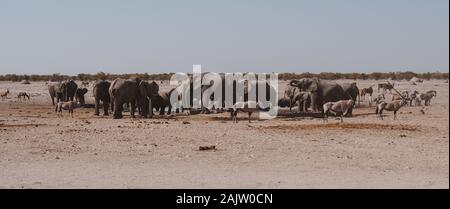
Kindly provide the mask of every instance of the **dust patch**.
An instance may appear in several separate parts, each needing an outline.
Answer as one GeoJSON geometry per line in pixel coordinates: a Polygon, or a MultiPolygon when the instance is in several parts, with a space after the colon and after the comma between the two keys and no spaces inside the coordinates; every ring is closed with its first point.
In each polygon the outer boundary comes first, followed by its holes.
{"type": "Polygon", "coordinates": [[[420,131],[417,126],[405,125],[391,125],[387,124],[365,123],[328,123],[326,124],[307,124],[291,125],[293,124],[285,125],[263,126],[259,129],[280,130],[284,131],[287,130],[300,130],[331,129],[345,130],[354,129],[380,130],[391,130],[414,131],[420,131]]]}
{"type": "Polygon", "coordinates": [[[47,126],[47,124],[6,124],[0,123],[0,128],[12,128],[19,127],[17,128],[28,127],[32,127],[47,126]]]}

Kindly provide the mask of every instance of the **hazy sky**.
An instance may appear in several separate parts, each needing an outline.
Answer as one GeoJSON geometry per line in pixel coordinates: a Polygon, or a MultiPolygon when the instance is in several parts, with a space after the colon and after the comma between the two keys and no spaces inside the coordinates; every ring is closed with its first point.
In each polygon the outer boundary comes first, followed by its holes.
{"type": "Polygon", "coordinates": [[[147,72],[192,72],[192,64],[202,64],[204,70],[219,72],[255,71],[266,72],[317,72],[321,71],[336,72],[361,72],[410,70],[418,72],[431,71],[449,72],[449,0],[272,0],[268,1],[256,0],[154,0],[70,0],[0,0],[0,74],[12,73],[21,74],[44,74],[57,73],[70,74],[103,72],[116,73],[147,72]]]}

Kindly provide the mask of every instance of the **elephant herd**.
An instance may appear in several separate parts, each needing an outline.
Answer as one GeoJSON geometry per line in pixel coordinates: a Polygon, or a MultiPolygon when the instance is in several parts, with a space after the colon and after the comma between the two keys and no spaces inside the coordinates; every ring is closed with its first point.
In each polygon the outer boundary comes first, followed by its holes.
{"type": "Polygon", "coordinates": [[[71,80],[67,81],[61,82],[60,83],[54,84],[48,86],[49,93],[52,101],[52,104],[55,105],[61,101],[75,101],[73,100],[79,101],[82,106],[85,103],[84,96],[88,91],[86,88],[78,88],[78,86],[75,81],[71,80]],[[55,100],[56,98],[56,102],[55,104],[55,100]]]}
{"type": "MultiPolygon", "coordinates": [[[[109,115],[110,106],[116,120],[123,117],[122,113],[124,105],[129,105],[131,116],[134,117],[136,108],[138,109],[140,115],[144,117],[153,116],[153,108],[160,110],[160,114],[164,114],[164,109],[169,106],[169,111],[171,111],[169,96],[169,92],[159,92],[159,86],[154,82],[143,81],[138,78],[131,79],[117,79],[111,82],[102,80],[96,82],[93,87],[93,96],[95,100],[95,115],[100,115],[100,109],[103,109],[103,115],[109,115]]],[[[79,88],[75,81],[71,80],[51,85],[48,86],[49,92],[53,105],[57,105],[60,101],[64,102],[77,100],[82,107],[85,103],[84,95],[89,91],[85,88],[79,88]]]]}
{"type": "MultiPolygon", "coordinates": [[[[145,118],[153,115],[153,109],[159,110],[162,115],[168,106],[168,112],[172,111],[170,100],[170,95],[176,89],[174,88],[167,92],[160,92],[159,87],[157,83],[144,81],[138,78],[132,78],[130,79],[117,79],[111,82],[103,80],[97,81],[93,87],[93,96],[95,100],[95,115],[99,115],[102,108],[104,115],[109,115],[109,108],[114,113],[113,118],[118,119],[123,117],[122,113],[124,105],[128,105],[132,117],[135,117],[136,108],[141,116],[145,118]]],[[[336,83],[315,78],[305,78],[298,80],[293,80],[289,83],[289,87],[285,93],[285,98],[279,99],[279,105],[292,107],[294,103],[299,102],[299,111],[307,111],[309,107],[314,111],[320,111],[324,103],[351,99],[355,101],[358,95],[359,90],[355,83],[344,84],[340,85],[336,83]]],[[[78,101],[82,107],[85,103],[84,95],[89,91],[85,88],[79,88],[75,81],[70,80],[48,86],[49,92],[53,105],[55,105],[55,98],[57,103],[61,101],[78,101]]],[[[266,82],[266,101],[270,100],[270,94],[276,93],[274,89],[266,82]]],[[[219,85],[213,85],[214,81],[210,83],[202,85],[201,90],[202,93],[213,87],[219,85]]],[[[246,84],[244,88],[244,96],[247,100],[249,90],[246,84]]],[[[207,108],[202,108],[200,113],[207,113],[211,110],[207,108]]],[[[192,103],[192,92],[194,88],[191,81],[191,105],[192,103]]],[[[224,78],[221,87],[225,86],[224,78]]],[[[236,88],[236,83],[233,83],[233,88],[236,88]]],[[[214,99],[214,94],[212,94],[210,99],[214,99]]],[[[224,107],[225,102],[223,99],[222,103],[224,107]]],[[[224,95],[225,88],[222,89],[224,95]]],[[[258,100],[258,94],[255,99],[258,100]]],[[[261,85],[254,85],[257,87],[261,85]]],[[[232,100],[235,102],[236,98],[232,100]]],[[[351,116],[351,109],[349,113],[351,116]]]]}
{"type": "MultiPolygon", "coordinates": [[[[341,85],[335,82],[322,80],[318,78],[304,78],[297,80],[291,80],[285,92],[284,98],[281,98],[279,101],[280,106],[289,106],[290,109],[294,104],[298,103],[299,111],[304,112],[308,111],[308,108],[311,108],[313,112],[323,111],[323,105],[328,102],[335,102],[343,100],[351,100],[356,101],[359,94],[359,90],[356,83],[345,83],[341,85]]],[[[351,107],[347,115],[352,115],[352,109],[351,107]]]]}
{"type": "MultiPolygon", "coordinates": [[[[149,82],[137,78],[129,79],[117,79],[111,82],[103,80],[97,81],[93,87],[93,96],[95,100],[95,115],[99,115],[102,108],[104,115],[109,115],[109,108],[113,113],[113,118],[118,119],[123,117],[124,106],[128,106],[131,116],[134,117],[137,109],[139,115],[145,118],[153,116],[153,109],[160,111],[160,115],[164,114],[166,108],[168,108],[168,113],[172,113],[172,106],[170,100],[171,96],[174,91],[179,89],[173,88],[169,91],[160,91],[159,85],[155,81],[149,82]]],[[[304,78],[296,80],[291,80],[286,89],[283,97],[278,100],[278,107],[289,107],[291,111],[293,106],[298,105],[299,112],[322,112],[335,109],[332,105],[341,107],[346,106],[345,111],[341,111],[344,116],[352,116],[352,111],[357,99],[361,96],[361,92],[365,93],[372,94],[372,88],[364,89],[359,89],[355,82],[339,84],[333,81],[323,80],[316,78],[304,78]]],[[[78,101],[81,106],[85,104],[84,95],[89,91],[85,88],[78,88],[77,84],[72,80],[49,85],[49,92],[53,103],[61,101],[78,101]]],[[[213,88],[222,87],[222,95],[224,95],[226,82],[221,74],[222,81],[219,79],[203,84],[199,87],[194,87],[193,82],[190,83],[190,105],[197,101],[193,100],[193,95],[194,88],[200,88],[202,95],[210,95],[209,99],[214,100],[214,93],[221,91],[213,88]],[[223,82],[219,85],[214,85],[214,82],[223,82]]],[[[277,94],[276,90],[266,81],[266,95],[258,95],[258,90],[256,89],[256,101],[261,101],[264,96],[266,101],[270,100],[270,95],[277,94]]],[[[264,84],[252,85],[248,85],[248,80],[243,83],[244,90],[243,101],[250,101],[249,96],[250,86],[264,86],[264,84]]],[[[233,80],[233,104],[237,102],[236,91],[237,83],[233,80]]],[[[209,113],[215,107],[205,108],[201,102],[201,113],[209,113]]],[[[222,99],[221,104],[216,106],[225,107],[226,99],[222,99]]],[[[384,93],[383,96],[377,104],[384,100],[384,93]]],[[[179,98],[183,95],[177,91],[179,98]]],[[[225,108],[217,108],[218,112],[225,108]]],[[[176,112],[180,111],[177,107],[176,112]]],[[[181,107],[182,112],[185,109],[181,107]]],[[[388,110],[390,108],[382,108],[388,110]]]]}

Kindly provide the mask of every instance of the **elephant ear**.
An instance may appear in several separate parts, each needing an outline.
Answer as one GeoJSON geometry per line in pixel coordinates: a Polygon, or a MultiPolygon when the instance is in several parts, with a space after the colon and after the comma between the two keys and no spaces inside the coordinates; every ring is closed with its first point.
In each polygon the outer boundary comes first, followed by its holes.
{"type": "Polygon", "coordinates": [[[317,79],[312,79],[308,81],[310,82],[309,87],[308,89],[312,92],[317,92],[319,89],[319,80],[317,79]]]}
{"type": "Polygon", "coordinates": [[[144,81],[141,81],[139,82],[137,88],[138,86],[138,94],[142,96],[145,96],[146,92],[146,90],[147,86],[146,86],[148,83],[144,81]]]}
{"type": "Polygon", "coordinates": [[[158,95],[159,91],[159,85],[154,81],[153,80],[150,84],[150,88],[152,95],[158,95]]]}

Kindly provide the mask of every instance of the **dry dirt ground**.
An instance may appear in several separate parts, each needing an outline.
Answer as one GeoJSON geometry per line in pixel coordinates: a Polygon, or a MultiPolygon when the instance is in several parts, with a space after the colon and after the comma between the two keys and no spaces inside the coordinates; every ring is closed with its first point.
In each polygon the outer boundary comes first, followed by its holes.
{"type": "MultiPolygon", "coordinates": [[[[424,108],[425,115],[421,113],[422,107],[403,107],[398,116],[398,120],[394,121],[391,112],[385,112],[385,120],[381,121],[374,114],[375,110],[364,103],[354,110],[354,117],[344,119],[344,125],[333,119],[326,125],[320,118],[300,117],[282,117],[272,120],[254,120],[250,125],[246,120],[246,114],[240,114],[240,122],[235,124],[229,121],[228,114],[157,116],[152,119],[131,119],[126,112],[124,119],[114,120],[110,117],[93,116],[93,109],[76,109],[74,118],[70,118],[66,112],[64,118],[57,119],[44,82],[36,82],[29,85],[0,81],[0,90],[8,88],[12,92],[6,101],[0,101],[0,188],[449,188],[449,85],[443,81],[426,81],[413,87],[406,82],[398,82],[397,89],[424,92],[432,89],[437,90],[437,98],[432,99],[432,106],[424,108]],[[19,91],[31,92],[31,101],[18,101],[16,96],[19,91]],[[199,151],[199,146],[215,146],[217,150],[199,151]]],[[[359,87],[367,87],[377,81],[357,81],[359,87]]],[[[284,87],[286,82],[280,82],[280,92],[284,87]]],[[[91,91],[86,101],[92,103],[91,91]]]]}

